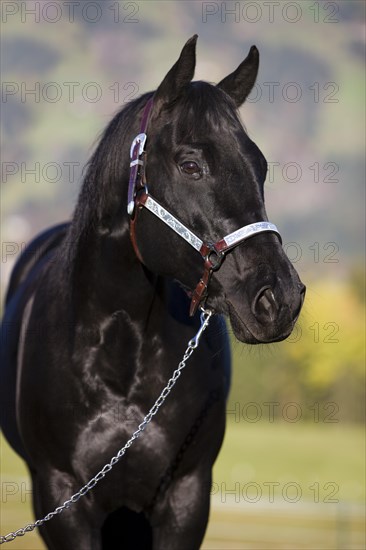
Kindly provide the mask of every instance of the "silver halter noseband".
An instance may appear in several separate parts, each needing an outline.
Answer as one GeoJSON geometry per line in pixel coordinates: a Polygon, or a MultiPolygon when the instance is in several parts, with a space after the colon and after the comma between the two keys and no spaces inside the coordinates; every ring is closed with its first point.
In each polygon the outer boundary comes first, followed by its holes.
{"type": "Polygon", "coordinates": [[[282,240],[275,224],[265,221],[260,221],[244,226],[221,239],[215,243],[205,242],[189,229],[151,196],[148,190],[145,178],[145,153],[144,149],[147,137],[146,131],[151,110],[153,106],[153,98],[150,98],[145,106],[139,134],[133,140],[130,152],[131,157],[127,209],[131,219],[130,232],[133,246],[138,258],[143,261],[136,242],[135,230],[139,210],[143,208],[147,209],[199,252],[204,260],[204,273],[194,291],[190,295],[191,299],[190,316],[194,315],[198,308],[207,297],[209,282],[213,272],[219,269],[226,253],[247,239],[259,233],[268,232],[274,233],[282,240]]]}

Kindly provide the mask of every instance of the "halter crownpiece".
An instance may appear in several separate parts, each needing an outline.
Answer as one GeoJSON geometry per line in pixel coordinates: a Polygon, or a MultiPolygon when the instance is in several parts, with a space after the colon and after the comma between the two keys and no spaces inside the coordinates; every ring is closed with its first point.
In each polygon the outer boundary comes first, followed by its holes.
{"type": "Polygon", "coordinates": [[[259,233],[268,232],[276,233],[281,242],[281,237],[276,226],[268,221],[260,221],[242,227],[226,236],[215,243],[204,242],[149,194],[145,179],[145,153],[144,149],[147,138],[146,132],[150,115],[153,105],[153,98],[150,98],[145,106],[141,123],[140,132],[133,140],[130,151],[130,175],[128,191],[127,211],[131,218],[130,231],[132,243],[137,256],[143,264],[143,261],[136,242],[135,231],[139,209],[146,208],[200,253],[204,261],[204,270],[203,275],[195,289],[190,295],[191,299],[190,316],[194,315],[200,305],[206,300],[208,293],[208,287],[212,274],[220,268],[225,254],[244,241],[259,233]]]}

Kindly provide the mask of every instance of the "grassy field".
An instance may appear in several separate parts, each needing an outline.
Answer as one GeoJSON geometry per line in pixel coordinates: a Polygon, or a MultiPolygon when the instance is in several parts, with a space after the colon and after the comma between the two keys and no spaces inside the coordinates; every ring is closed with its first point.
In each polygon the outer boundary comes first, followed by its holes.
{"type": "Polygon", "coordinates": [[[365,493],[365,452],[363,427],[318,423],[295,423],[281,422],[236,423],[229,423],[223,448],[214,470],[214,481],[212,489],[212,510],[208,529],[202,550],[258,549],[265,550],[277,549],[340,550],[362,549],[366,548],[364,511],[365,493]]]}
{"type": "MultiPolygon", "coordinates": [[[[231,422],[228,427],[223,449],[215,466],[212,490],[212,508],[209,526],[202,550],[258,549],[265,550],[277,549],[346,550],[365,548],[363,503],[365,498],[364,462],[365,458],[363,427],[318,423],[253,423],[231,422]]],[[[27,472],[23,464],[2,439],[1,444],[1,534],[8,533],[32,520],[30,486],[27,472]]],[[[44,550],[44,546],[35,532],[8,545],[10,550],[44,550]]]]}

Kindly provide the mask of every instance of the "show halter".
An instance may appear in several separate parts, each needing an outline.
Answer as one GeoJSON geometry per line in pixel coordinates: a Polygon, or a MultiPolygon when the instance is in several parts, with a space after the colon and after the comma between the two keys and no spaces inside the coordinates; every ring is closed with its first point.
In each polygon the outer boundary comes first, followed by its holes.
{"type": "Polygon", "coordinates": [[[204,242],[151,196],[148,191],[145,175],[145,165],[146,153],[144,149],[147,138],[146,133],[150,115],[153,107],[153,96],[146,103],[143,113],[140,128],[140,132],[133,140],[130,151],[130,176],[129,180],[127,210],[131,218],[130,232],[132,242],[136,255],[143,264],[143,260],[137,245],[135,232],[139,209],[145,208],[168,226],[200,253],[204,261],[204,269],[203,274],[195,289],[191,294],[190,316],[194,315],[199,307],[207,298],[209,284],[212,274],[220,268],[226,253],[247,239],[259,233],[268,232],[276,233],[281,242],[281,237],[275,225],[266,221],[261,221],[244,226],[221,239],[215,243],[204,242]]]}

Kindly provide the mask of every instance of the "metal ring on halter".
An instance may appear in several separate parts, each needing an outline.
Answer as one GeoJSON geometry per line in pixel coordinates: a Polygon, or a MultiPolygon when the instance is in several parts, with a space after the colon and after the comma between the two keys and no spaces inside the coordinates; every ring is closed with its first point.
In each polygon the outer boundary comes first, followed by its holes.
{"type": "Polygon", "coordinates": [[[224,259],[225,254],[222,252],[218,251],[213,243],[207,243],[207,246],[209,249],[208,253],[204,256],[204,260],[210,264],[210,268],[213,272],[219,269],[224,259]]]}

